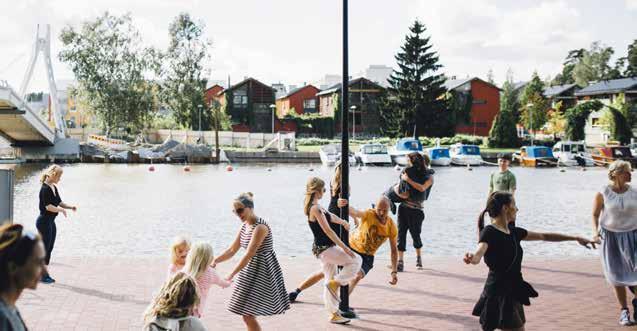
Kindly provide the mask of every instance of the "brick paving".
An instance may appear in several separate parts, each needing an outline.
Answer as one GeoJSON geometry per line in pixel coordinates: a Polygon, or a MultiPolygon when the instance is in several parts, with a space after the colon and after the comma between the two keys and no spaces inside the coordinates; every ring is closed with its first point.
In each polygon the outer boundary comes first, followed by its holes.
{"type": "MultiPolygon", "coordinates": [[[[361,317],[347,326],[329,325],[322,305],[320,285],[303,292],[296,304],[284,315],[260,319],[264,330],[479,330],[478,320],[470,312],[481,291],[487,271],[486,266],[465,266],[459,258],[424,258],[424,270],[415,270],[413,261],[407,261],[406,272],[399,274],[399,283],[394,288],[387,283],[389,272],[385,267],[388,261],[378,258],[376,267],[357,289],[350,300],[361,317]]],[[[25,291],[18,304],[30,330],[140,330],[142,326],[141,316],[152,296],[164,279],[167,266],[165,259],[151,258],[134,258],[71,257],[55,259],[50,267],[51,273],[58,281],[55,285],[40,284],[36,291],[25,291]]],[[[637,330],[637,327],[618,327],[617,320],[619,311],[611,290],[604,280],[599,261],[593,258],[579,258],[572,260],[556,258],[547,259],[528,257],[524,263],[525,278],[540,292],[540,297],[532,300],[532,306],[526,307],[527,321],[526,330],[637,330]]],[[[212,288],[203,319],[209,330],[240,330],[244,327],[240,317],[226,311],[225,306],[232,289],[212,288]]],[[[319,268],[318,262],[312,257],[280,258],[288,290],[293,289],[306,276],[319,268]]],[[[233,263],[220,264],[219,270],[223,276],[233,263]]]]}

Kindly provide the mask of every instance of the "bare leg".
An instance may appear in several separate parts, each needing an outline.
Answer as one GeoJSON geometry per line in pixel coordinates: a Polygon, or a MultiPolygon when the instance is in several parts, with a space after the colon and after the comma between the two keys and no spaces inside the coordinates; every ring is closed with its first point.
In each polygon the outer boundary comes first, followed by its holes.
{"type": "Polygon", "coordinates": [[[364,277],[363,273],[360,271],[359,271],[356,276],[349,284],[349,294],[351,295],[354,290],[354,289],[359,282],[359,281],[363,279],[364,277]]]}
{"type": "Polygon", "coordinates": [[[401,260],[402,262],[404,255],[404,251],[398,251],[398,260],[401,260]]]}
{"type": "Polygon", "coordinates": [[[627,308],[627,301],[626,290],[624,286],[615,286],[614,289],[616,297],[621,308],[627,308]]]}
{"type": "Polygon", "coordinates": [[[244,315],[243,318],[245,325],[246,323],[247,329],[249,331],[261,331],[261,328],[255,316],[250,316],[244,315]]]}
{"type": "Polygon", "coordinates": [[[304,280],[298,288],[302,291],[314,285],[323,279],[324,275],[325,274],[321,271],[317,271],[304,280]]]}
{"type": "Polygon", "coordinates": [[[416,254],[419,258],[421,255],[421,248],[417,248],[416,250],[416,254]]]}

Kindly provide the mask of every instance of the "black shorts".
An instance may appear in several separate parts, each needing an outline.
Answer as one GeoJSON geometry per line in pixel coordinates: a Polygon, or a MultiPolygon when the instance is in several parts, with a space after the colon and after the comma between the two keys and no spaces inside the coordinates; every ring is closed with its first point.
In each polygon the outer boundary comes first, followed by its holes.
{"type": "Polygon", "coordinates": [[[373,267],[374,260],[374,256],[361,253],[355,250],[352,250],[356,253],[360,256],[361,256],[362,260],[361,271],[363,272],[363,276],[366,276],[368,273],[373,267]]]}

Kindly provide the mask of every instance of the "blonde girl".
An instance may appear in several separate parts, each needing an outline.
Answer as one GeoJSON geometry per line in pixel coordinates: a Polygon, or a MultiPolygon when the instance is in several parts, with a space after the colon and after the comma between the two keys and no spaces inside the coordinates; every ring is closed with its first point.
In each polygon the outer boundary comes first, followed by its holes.
{"type": "Polygon", "coordinates": [[[199,242],[194,244],[188,253],[183,271],[188,274],[196,280],[198,292],[200,297],[199,304],[195,305],[193,312],[194,316],[201,318],[203,311],[205,308],[207,298],[210,287],[214,284],[224,288],[229,286],[230,282],[220,277],[211,265],[214,260],[213,250],[210,244],[199,242]]]}
{"type": "Polygon", "coordinates": [[[169,267],[168,274],[168,279],[177,272],[183,268],[186,262],[186,258],[189,252],[190,248],[190,242],[187,237],[179,236],[174,238],[171,244],[170,250],[171,254],[171,263],[169,267]]]}

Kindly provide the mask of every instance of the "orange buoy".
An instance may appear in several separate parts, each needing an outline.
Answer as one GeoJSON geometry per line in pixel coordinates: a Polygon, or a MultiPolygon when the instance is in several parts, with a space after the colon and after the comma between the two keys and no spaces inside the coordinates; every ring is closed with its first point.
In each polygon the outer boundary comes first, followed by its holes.
{"type": "Polygon", "coordinates": [[[229,164],[226,168],[227,171],[229,172],[233,171],[233,167],[230,165],[229,164]]]}
{"type": "Polygon", "coordinates": [[[191,171],[191,167],[189,166],[184,166],[183,170],[186,172],[190,172],[191,171]]]}
{"type": "Polygon", "coordinates": [[[155,167],[152,165],[148,167],[148,169],[150,172],[154,172],[155,171],[155,167]]]}

